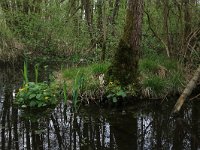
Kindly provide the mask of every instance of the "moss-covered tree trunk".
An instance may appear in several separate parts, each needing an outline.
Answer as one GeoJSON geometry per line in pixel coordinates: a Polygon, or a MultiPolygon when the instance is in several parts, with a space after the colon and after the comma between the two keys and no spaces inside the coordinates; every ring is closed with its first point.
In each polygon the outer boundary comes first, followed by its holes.
{"type": "Polygon", "coordinates": [[[128,3],[126,18],[126,21],[124,29],[124,33],[120,41],[115,54],[113,63],[109,71],[109,75],[111,80],[113,81],[117,81],[123,86],[134,83],[137,84],[138,70],[139,53],[140,49],[142,24],[143,8],[143,0],[129,0],[128,3]]]}

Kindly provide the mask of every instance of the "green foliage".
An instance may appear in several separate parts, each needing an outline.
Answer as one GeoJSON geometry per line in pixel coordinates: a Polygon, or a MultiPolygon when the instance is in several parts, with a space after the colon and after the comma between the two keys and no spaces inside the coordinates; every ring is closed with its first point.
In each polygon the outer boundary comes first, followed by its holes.
{"type": "Polygon", "coordinates": [[[141,60],[139,64],[140,71],[145,72],[153,72],[157,70],[158,69],[158,65],[156,61],[148,58],[145,58],[141,60]]]}
{"type": "Polygon", "coordinates": [[[109,64],[110,63],[105,63],[101,64],[95,64],[91,66],[92,73],[95,74],[102,74],[106,72],[108,68],[109,64]]]}
{"type": "Polygon", "coordinates": [[[125,98],[127,95],[127,91],[125,89],[121,87],[119,83],[112,82],[108,82],[110,83],[106,86],[106,94],[108,99],[115,103],[118,101],[118,98],[125,98]]]}
{"type": "Polygon", "coordinates": [[[35,65],[35,82],[29,82],[28,79],[28,75],[27,62],[24,62],[24,68],[23,72],[24,82],[23,86],[19,90],[16,97],[16,104],[17,104],[22,108],[30,108],[34,109],[41,108],[46,108],[48,107],[55,106],[57,103],[58,102],[56,97],[58,93],[58,89],[56,86],[50,85],[49,84],[45,82],[41,83],[38,83],[38,65],[35,65]]]}
{"type": "Polygon", "coordinates": [[[76,105],[76,103],[77,105],[79,100],[85,100],[85,101],[89,99],[100,98],[104,92],[103,93],[104,89],[103,90],[105,80],[104,78],[104,74],[105,74],[110,64],[111,63],[105,62],[106,63],[93,64],[88,66],[76,68],[70,68],[62,71],[63,76],[66,81],[68,91],[67,89],[68,100],[71,96],[72,102],[72,103],[76,105]],[[102,77],[101,79],[99,78],[102,77]]]}
{"type": "Polygon", "coordinates": [[[64,101],[65,105],[68,99],[67,94],[67,85],[65,81],[63,84],[63,91],[64,101]]]}
{"type": "Polygon", "coordinates": [[[170,87],[171,92],[174,93],[179,92],[181,91],[184,84],[185,84],[185,80],[183,74],[180,70],[175,71],[171,72],[171,74],[169,78],[168,79],[168,84],[170,87]]]}
{"type": "Polygon", "coordinates": [[[8,27],[6,23],[6,21],[3,15],[1,8],[0,9],[0,61],[7,62],[11,62],[15,60],[20,56],[22,55],[22,48],[21,50],[22,44],[19,42],[21,41],[17,39],[12,32],[8,27]]]}
{"type": "Polygon", "coordinates": [[[172,93],[178,92],[183,88],[184,80],[183,71],[179,68],[181,68],[177,61],[170,59],[163,55],[157,55],[153,54],[140,60],[139,64],[139,68],[141,76],[140,80],[142,87],[143,95],[149,97],[165,97],[167,94],[172,93]]]}
{"type": "Polygon", "coordinates": [[[55,89],[50,86],[46,83],[41,83],[27,82],[21,89],[20,87],[18,94],[17,92],[16,100],[16,104],[17,104],[22,108],[31,108],[35,109],[39,108],[55,106],[57,103],[58,102],[56,98],[57,93],[57,89],[55,89]]]}
{"type": "Polygon", "coordinates": [[[108,62],[104,62],[106,63],[98,63],[100,64],[95,63],[91,65],[85,67],[71,68],[67,69],[63,71],[63,76],[68,79],[75,79],[73,78],[77,76],[77,72],[78,74],[79,75],[83,74],[86,78],[88,77],[89,79],[91,75],[95,75],[102,74],[106,73],[107,70],[110,65],[110,63],[108,62]]]}
{"type": "Polygon", "coordinates": [[[160,95],[158,94],[163,94],[164,90],[166,90],[166,80],[164,80],[158,76],[152,75],[153,76],[149,76],[149,79],[148,77],[145,81],[144,79],[143,86],[146,87],[150,87],[153,92],[155,92],[152,94],[160,95]]]}
{"type": "Polygon", "coordinates": [[[78,102],[79,102],[78,98],[81,92],[84,82],[84,75],[83,74],[79,75],[79,72],[78,72],[75,78],[72,90],[72,103],[75,110],[76,112],[78,107],[78,102]]]}

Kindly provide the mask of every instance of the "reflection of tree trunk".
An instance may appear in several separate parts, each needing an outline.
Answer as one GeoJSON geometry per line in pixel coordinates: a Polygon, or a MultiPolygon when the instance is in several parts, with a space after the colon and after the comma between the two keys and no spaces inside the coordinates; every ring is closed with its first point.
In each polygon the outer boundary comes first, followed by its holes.
{"type": "Polygon", "coordinates": [[[101,128],[102,128],[102,145],[104,149],[105,145],[105,118],[103,118],[103,123],[102,121],[103,125],[101,128]]]}
{"type": "Polygon", "coordinates": [[[1,121],[2,125],[1,134],[1,140],[2,138],[1,142],[2,146],[1,145],[2,150],[5,150],[5,142],[6,144],[5,135],[5,129],[6,125],[5,127],[6,123],[6,115],[9,108],[8,101],[4,100],[4,101],[3,105],[2,110],[3,108],[1,121]]]}
{"type": "MultiPolygon", "coordinates": [[[[19,141],[18,136],[18,109],[13,106],[12,107],[12,114],[13,128],[14,135],[15,147],[16,150],[19,150],[19,143],[18,139],[19,141]]],[[[27,150],[30,150],[28,148],[27,146],[27,150]]]]}
{"type": "Polygon", "coordinates": [[[193,150],[197,150],[200,145],[199,142],[200,144],[200,118],[199,120],[200,113],[200,109],[199,111],[200,106],[200,102],[196,101],[192,104],[192,132],[191,145],[191,149],[193,150]]]}
{"type": "Polygon", "coordinates": [[[76,124],[77,126],[76,121],[77,121],[76,118],[76,114],[74,114],[73,122],[71,122],[73,125],[73,148],[74,150],[77,149],[76,146],[76,142],[77,142],[76,138],[77,136],[76,135],[77,131],[76,133],[77,128],[76,124]]]}
{"type": "Polygon", "coordinates": [[[5,89],[5,97],[2,109],[3,109],[2,114],[2,120],[1,118],[2,126],[1,135],[2,143],[1,141],[2,145],[2,150],[6,149],[5,145],[6,143],[6,119],[7,117],[8,132],[9,130],[8,137],[8,145],[7,149],[11,149],[11,137],[12,139],[11,130],[10,115],[10,104],[12,100],[12,88],[10,86],[6,86],[5,89]]]}
{"type": "Polygon", "coordinates": [[[43,150],[44,149],[43,146],[43,142],[40,134],[35,132],[39,129],[39,125],[38,122],[31,122],[32,137],[32,149],[35,150],[43,150]]]}
{"type": "Polygon", "coordinates": [[[182,111],[181,113],[181,118],[177,118],[175,122],[175,128],[173,140],[173,150],[181,150],[183,149],[183,145],[184,133],[183,121],[182,119],[184,114],[183,113],[182,111]]]}
{"type": "Polygon", "coordinates": [[[59,125],[57,121],[54,117],[55,116],[51,115],[51,120],[52,120],[55,131],[56,136],[57,136],[59,147],[61,150],[62,148],[62,138],[60,134],[60,132],[59,125]]]}
{"type": "Polygon", "coordinates": [[[26,135],[26,140],[27,150],[30,150],[31,149],[30,142],[30,124],[29,120],[27,120],[25,121],[26,135]]]}
{"type": "Polygon", "coordinates": [[[90,133],[89,131],[90,135],[89,134],[90,139],[89,140],[91,141],[89,142],[92,148],[94,149],[95,147],[94,136],[93,123],[92,122],[93,118],[90,114],[89,119],[89,127],[90,133]]]}
{"type": "Polygon", "coordinates": [[[116,145],[118,146],[118,149],[123,150],[136,150],[138,148],[137,141],[137,118],[135,118],[131,115],[127,116],[123,116],[113,117],[109,119],[110,125],[110,129],[111,129],[116,141],[116,145]],[[125,135],[126,135],[126,137],[122,136],[125,135]],[[127,144],[124,144],[125,143],[127,144]]]}
{"type": "MultiPolygon", "coordinates": [[[[94,129],[95,133],[94,133],[96,136],[96,147],[99,147],[100,149],[101,145],[100,133],[100,129],[102,125],[102,123],[98,122],[96,122],[94,126],[94,129]]],[[[99,117],[99,119],[100,119],[100,118],[99,117]]],[[[96,121],[97,121],[97,120],[96,119],[96,121]]],[[[103,123],[103,125],[104,125],[104,124],[103,123]]]]}
{"type": "MultiPolygon", "coordinates": [[[[77,114],[74,114],[73,127],[74,127],[73,131],[74,135],[74,144],[76,144],[77,141],[76,138],[77,137],[76,134],[78,135],[79,139],[78,143],[81,144],[82,142],[82,136],[79,124],[78,125],[77,114]]],[[[77,145],[78,149],[82,146],[78,145],[77,145]]],[[[81,118],[80,120],[80,125],[81,123],[81,118]]],[[[75,150],[75,145],[74,147],[75,150]]]]}
{"type": "Polygon", "coordinates": [[[90,139],[89,141],[89,135],[88,126],[89,126],[87,121],[85,120],[84,119],[83,130],[83,136],[85,140],[84,142],[86,143],[82,145],[81,148],[82,149],[89,149],[89,146],[87,146],[91,143],[89,143],[90,139]]]}
{"type": "Polygon", "coordinates": [[[70,121],[69,119],[70,125],[70,129],[69,133],[70,139],[69,144],[70,142],[70,148],[72,148],[72,135],[73,131],[72,126],[72,117],[73,117],[71,113],[70,117],[70,121]]]}
{"type": "Polygon", "coordinates": [[[48,149],[50,149],[51,148],[50,143],[50,122],[48,118],[48,125],[47,132],[47,136],[48,140],[47,138],[48,145],[48,149]]]}
{"type": "Polygon", "coordinates": [[[5,99],[8,103],[9,108],[7,112],[7,119],[8,133],[8,145],[7,149],[11,149],[12,136],[11,132],[12,134],[11,124],[10,115],[11,117],[10,112],[11,102],[13,98],[12,95],[12,89],[10,86],[6,88],[5,91],[5,99]]]}
{"type": "Polygon", "coordinates": [[[158,115],[159,112],[155,114],[154,118],[154,122],[155,128],[154,126],[154,131],[156,135],[156,149],[158,149],[158,150],[162,148],[162,128],[163,130],[162,123],[162,118],[160,117],[162,117],[159,113],[158,115]]]}

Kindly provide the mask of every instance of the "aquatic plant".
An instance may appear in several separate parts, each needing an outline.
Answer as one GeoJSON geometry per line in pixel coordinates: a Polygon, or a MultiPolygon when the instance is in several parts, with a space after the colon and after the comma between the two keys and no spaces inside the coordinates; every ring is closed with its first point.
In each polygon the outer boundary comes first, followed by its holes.
{"type": "Polygon", "coordinates": [[[16,104],[17,104],[22,108],[39,108],[48,106],[53,106],[57,104],[57,100],[56,97],[57,93],[55,88],[53,88],[46,83],[41,83],[27,82],[23,87],[19,89],[19,91],[16,96],[16,104]]]}
{"type": "Polygon", "coordinates": [[[83,74],[79,75],[79,72],[78,72],[75,78],[72,90],[72,101],[73,107],[75,110],[76,111],[77,111],[78,105],[79,100],[78,99],[81,88],[82,89],[84,81],[84,75],[83,74]]]}
{"type": "Polygon", "coordinates": [[[75,98],[77,88],[76,87],[78,86],[74,86],[78,83],[78,80],[84,80],[82,81],[81,82],[81,92],[79,89],[78,96],[79,94],[78,98],[81,100],[87,101],[88,104],[90,100],[101,98],[104,93],[104,87],[103,89],[104,83],[105,82],[102,78],[106,72],[108,67],[109,67],[110,63],[106,62],[105,63],[101,63],[97,64],[97,63],[87,66],[81,67],[76,67],[62,70],[62,75],[58,77],[57,81],[61,83],[62,87],[65,86],[62,84],[64,84],[63,80],[65,80],[67,85],[68,95],[70,97],[74,97],[73,100],[75,98]]]}
{"type": "Polygon", "coordinates": [[[117,102],[119,97],[125,98],[127,95],[127,91],[123,88],[121,87],[119,83],[115,82],[109,82],[109,83],[106,87],[106,91],[107,97],[108,99],[115,103],[117,102]]]}
{"type": "Polygon", "coordinates": [[[35,82],[29,82],[28,77],[28,73],[27,64],[28,63],[24,62],[24,68],[23,72],[24,82],[23,86],[20,88],[16,96],[16,101],[15,103],[19,105],[22,108],[39,108],[43,107],[55,106],[57,103],[57,97],[56,99],[58,92],[57,87],[51,84],[50,85],[47,83],[46,82],[38,83],[38,65],[35,65],[35,82]]]}

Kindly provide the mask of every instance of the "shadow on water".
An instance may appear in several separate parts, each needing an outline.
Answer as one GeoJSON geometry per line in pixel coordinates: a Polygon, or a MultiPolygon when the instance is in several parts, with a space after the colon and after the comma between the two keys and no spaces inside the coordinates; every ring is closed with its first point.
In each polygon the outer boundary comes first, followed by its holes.
{"type": "Polygon", "coordinates": [[[1,70],[0,79],[0,146],[2,150],[8,150],[12,149],[16,150],[20,150],[24,149],[29,150],[58,150],[56,149],[65,150],[115,150],[156,149],[173,149],[177,150],[186,149],[186,150],[190,149],[195,150],[200,148],[199,142],[200,136],[200,104],[199,100],[196,100],[192,103],[187,104],[187,105],[178,116],[174,117],[170,116],[174,101],[161,103],[159,102],[143,102],[136,105],[127,107],[122,110],[116,109],[103,109],[96,106],[82,107],[78,113],[73,113],[70,107],[64,107],[63,104],[58,105],[53,112],[48,115],[44,115],[40,114],[41,118],[28,117],[24,117],[23,112],[14,107],[13,102],[15,98],[15,90],[19,87],[22,82],[20,71],[13,68],[5,68],[1,70]]]}

